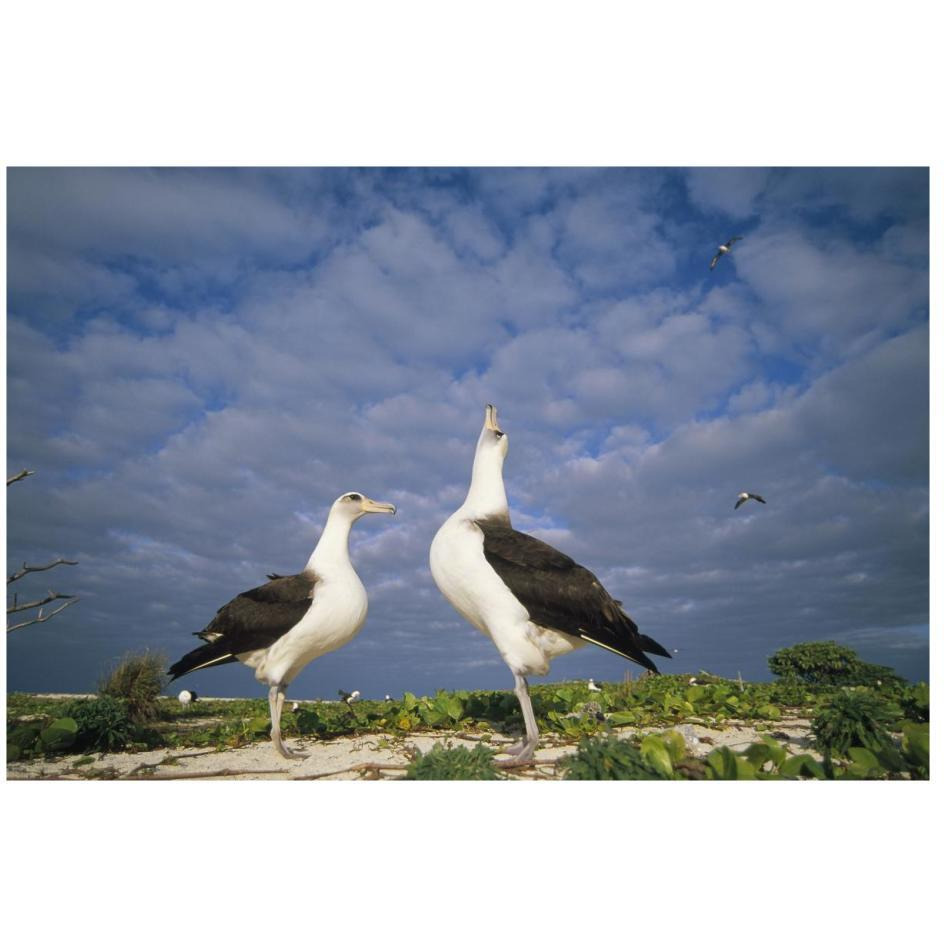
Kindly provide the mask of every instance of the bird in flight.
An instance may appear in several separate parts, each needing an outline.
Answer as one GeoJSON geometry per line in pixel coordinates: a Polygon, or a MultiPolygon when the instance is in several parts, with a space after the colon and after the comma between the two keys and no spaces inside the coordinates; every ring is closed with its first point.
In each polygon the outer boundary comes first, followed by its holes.
{"type": "Polygon", "coordinates": [[[725,243],[718,246],[718,251],[712,259],[710,265],[710,269],[713,270],[720,259],[731,251],[735,242],[744,238],[740,236],[734,236],[725,243]]]}
{"type": "Polygon", "coordinates": [[[765,499],[759,495],[747,492],[743,492],[738,495],[735,510],[736,510],[744,503],[751,499],[755,500],[761,503],[766,503],[765,499]]]}

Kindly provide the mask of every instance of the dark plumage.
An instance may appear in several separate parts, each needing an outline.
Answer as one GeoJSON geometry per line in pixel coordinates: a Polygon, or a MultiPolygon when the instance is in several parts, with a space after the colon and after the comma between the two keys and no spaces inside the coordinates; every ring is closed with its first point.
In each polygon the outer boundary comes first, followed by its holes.
{"type": "Polygon", "coordinates": [[[577,637],[620,655],[658,674],[658,667],[644,654],[648,652],[671,658],[670,654],[654,640],[638,631],[638,627],[604,588],[593,573],[553,547],[531,536],[515,530],[499,519],[490,518],[476,521],[484,536],[484,553],[487,561],[527,611],[532,623],[577,637]]]}
{"type": "Polygon", "coordinates": [[[276,576],[266,584],[242,593],[220,608],[212,621],[202,630],[193,634],[207,641],[204,645],[186,654],[167,670],[174,680],[200,668],[234,662],[239,654],[269,647],[299,622],[311,605],[318,579],[310,572],[289,576],[276,576]]]}

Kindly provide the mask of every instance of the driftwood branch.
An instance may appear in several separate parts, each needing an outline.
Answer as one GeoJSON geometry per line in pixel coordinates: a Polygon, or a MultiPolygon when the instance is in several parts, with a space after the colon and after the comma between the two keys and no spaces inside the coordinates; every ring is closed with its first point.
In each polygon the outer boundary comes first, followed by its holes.
{"type": "MultiPolygon", "coordinates": [[[[73,596],[67,598],[67,601],[53,611],[44,614],[41,608],[37,615],[30,619],[7,627],[7,633],[38,623],[44,622],[52,618],[74,603],[78,602],[78,597],[73,596]]],[[[62,597],[65,595],[56,594],[55,597],[62,597]]],[[[12,613],[12,610],[7,611],[12,613]]]]}
{"type": "Polygon", "coordinates": [[[394,770],[405,771],[409,765],[385,764],[370,762],[364,762],[340,769],[314,774],[297,776],[292,778],[294,780],[315,780],[350,772],[364,772],[374,775],[369,779],[379,779],[380,772],[384,770],[394,770]]]}
{"type": "Polygon", "coordinates": [[[8,486],[31,475],[35,474],[35,472],[31,470],[24,470],[11,477],[7,481],[7,486],[8,486]]]}
{"type": "Polygon", "coordinates": [[[44,605],[57,599],[72,599],[76,595],[64,594],[49,589],[46,597],[40,600],[24,603],[19,603],[16,595],[14,595],[13,605],[8,607],[7,614],[19,612],[44,606],[44,605]]]}
{"type": "Polygon", "coordinates": [[[45,565],[27,565],[25,562],[20,570],[8,576],[7,584],[9,584],[17,580],[30,573],[45,571],[59,565],[66,565],[75,566],[79,562],[59,558],[45,565]]]}

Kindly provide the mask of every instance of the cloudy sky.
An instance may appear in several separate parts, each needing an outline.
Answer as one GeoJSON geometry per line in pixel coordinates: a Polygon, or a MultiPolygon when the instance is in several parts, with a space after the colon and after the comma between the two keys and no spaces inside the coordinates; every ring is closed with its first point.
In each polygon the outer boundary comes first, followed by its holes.
{"type": "MultiPolygon", "coordinates": [[[[460,687],[508,687],[511,678],[491,643],[459,618],[432,584],[426,555],[434,532],[464,497],[485,402],[495,403],[511,444],[504,473],[515,525],[554,544],[595,571],[645,632],[679,653],[664,668],[763,679],[771,652],[804,639],[834,639],[917,680],[928,674],[928,176],[922,169],[504,169],[414,170],[15,169],[8,172],[8,471],[37,470],[7,490],[9,565],[70,556],[80,564],[22,580],[18,590],[75,592],[81,601],[58,617],[8,637],[9,689],[88,691],[116,656],[147,647],[177,659],[219,606],[272,571],[296,572],[309,557],[332,499],[352,488],[398,505],[396,518],[367,517],[355,527],[351,552],[371,599],[367,624],[355,642],[305,669],[291,690],[298,697],[332,697],[339,686],[374,696],[460,687]],[[718,243],[735,234],[745,237],[713,272],[707,267],[718,243]],[[742,488],[761,493],[769,503],[732,509],[742,488]]],[[[617,679],[634,666],[600,650],[587,649],[555,662],[551,678],[617,679]]],[[[174,685],[218,695],[259,695],[250,671],[233,664],[203,672],[174,685]]]]}

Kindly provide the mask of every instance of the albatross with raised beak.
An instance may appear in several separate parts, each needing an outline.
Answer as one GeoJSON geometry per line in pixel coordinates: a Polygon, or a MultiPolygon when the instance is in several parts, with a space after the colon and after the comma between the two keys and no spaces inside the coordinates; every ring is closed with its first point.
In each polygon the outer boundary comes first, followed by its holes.
{"type": "Polygon", "coordinates": [[[464,503],[439,529],[430,548],[431,573],[441,592],[462,616],[492,639],[515,678],[515,690],[525,722],[525,736],[521,743],[507,750],[516,765],[530,761],[540,738],[528,691],[527,676],[547,674],[551,659],[591,643],[637,663],[658,674],[658,669],[646,653],[672,657],[661,645],[643,633],[604,588],[594,574],[548,544],[512,528],[502,474],[503,463],[508,451],[508,436],[498,427],[496,407],[488,405],[475,453],[470,487],[464,503]]]}
{"type": "Polygon", "coordinates": [[[220,608],[213,620],[197,635],[206,643],[183,657],[168,670],[175,679],[202,668],[239,661],[255,670],[256,679],[269,688],[272,743],[283,757],[306,757],[287,748],[281,737],[280,720],[287,687],[309,662],[348,643],[359,632],[367,616],[368,602],[366,592],[350,561],[348,542],[351,526],[362,516],[372,513],[395,514],[393,504],[376,502],[355,491],[340,496],[331,507],[324,530],[302,573],[290,576],[274,576],[268,583],[242,593],[220,608]]]}

